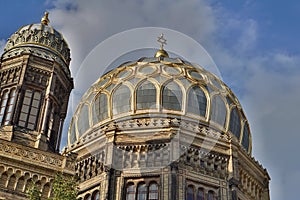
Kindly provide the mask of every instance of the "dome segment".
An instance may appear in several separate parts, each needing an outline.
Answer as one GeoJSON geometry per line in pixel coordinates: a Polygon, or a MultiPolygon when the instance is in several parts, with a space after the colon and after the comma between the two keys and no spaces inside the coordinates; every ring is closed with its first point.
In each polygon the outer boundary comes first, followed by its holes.
{"type": "Polygon", "coordinates": [[[32,48],[36,50],[36,48],[49,50],[57,56],[67,65],[69,65],[71,59],[70,56],[70,50],[67,43],[64,39],[61,33],[60,33],[52,27],[48,25],[50,21],[48,18],[48,14],[47,11],[42,19],[40,24],[33,24],[27,25],[22,27],[9,38],[4,49],[4,55],[7,53],[12,51],[18,48],[24,48],[29,47],[33,52],[32,48]]]}
{"type": "Polygon", "coordinates": [[[68,135],[70,149],[83,141],[88,134],[112,122],[119,122],[123,120],[136,119],[144,117],[153,118],[157,117],[186,119],[206,126],[218,131],[223,135],[228,135],[241,145],[249,153],[251,153],[251,137],[248,123],[240,104],[237,98],[227,86],[217,77],[204,69],[178,58],[158,57],[152,58],[143,58],[137,61],[126,63],[111,71],[99,78],[84,95],[81,100],[72,119],[68,135]]]}
{"type": "Polygon", "coordinates": [[[165,51],[165,50],[161,49],[159,50],[155,53],[155,57],[159,58],[160,57],[169,57],[168,53],[165,51]]]}

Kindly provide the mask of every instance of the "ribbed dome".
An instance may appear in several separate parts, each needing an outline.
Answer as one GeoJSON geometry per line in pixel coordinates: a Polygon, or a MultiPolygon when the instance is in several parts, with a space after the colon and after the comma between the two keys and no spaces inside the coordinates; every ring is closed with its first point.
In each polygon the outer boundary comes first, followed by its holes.
{"type": "Polygon", "coordinates": [[[240,142],[249,153],[251,152],[251,137],[248,123],[238,100],[229,88],[217,77],[199,66],[195,66],[190,63],[177,58],[168,58],[161,57],[157,58],[142,58],[138,61],[128,62],[109,72],[97,80],[84,95],[81,100],[73,117],[69,130],[69,146],[72,147],[77,143],[82,143],[81,138],[95,130],[113,121],[117,122],[122,120],[135,119],[147,116],[149,117],[182,118],[190,120],[204,125],[218,131],[222,134],[227,134],[238,142],[240,142]]]}
{"type": "Polygon", "coordinates": [[[60,33],[50,26],[46,24],[41,23],[39,24],[33,24],[27,25],[22,27],[9,38],[4,49],[4,54],[13,50],[17,48],[31,47],[32,48],[46,49],[51,51],[61,58],[64,62],[68,65],[70,61],[70,50],[66,42],[63,37],[60,33]]]}

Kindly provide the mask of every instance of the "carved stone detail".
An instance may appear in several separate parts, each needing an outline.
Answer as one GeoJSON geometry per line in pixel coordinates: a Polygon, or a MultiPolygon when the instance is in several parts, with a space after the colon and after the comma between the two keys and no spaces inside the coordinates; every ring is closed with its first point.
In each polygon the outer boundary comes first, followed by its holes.
{"type": "Polygon", "coordinates": [[[11,67],[7,69],[3,70],[0,71],[0,80],[1,84],[0,84],[2,87],[8,84],[14,84],[18,83],[20,76],[21,70],[21,66],[17,66],[15,67],[11,67]]]}
{"type": "Polygon", "coordinates": [[[57,54],[63,58],[66,63],[69,63],[70,59],[70,50],[66,42],[60,33],[59,33],[51,27],[42,28],[42,25],[38,24],[33,24],[35,25],[29,25],[25,27],[24,27],[19,31],[15,33],[9,38],[5,47],[4,51],[8,51],[14,47],[19,46],[25,46],[29,44],[35,44],[39,46],[46,46],[51,49],[57,54]]]}

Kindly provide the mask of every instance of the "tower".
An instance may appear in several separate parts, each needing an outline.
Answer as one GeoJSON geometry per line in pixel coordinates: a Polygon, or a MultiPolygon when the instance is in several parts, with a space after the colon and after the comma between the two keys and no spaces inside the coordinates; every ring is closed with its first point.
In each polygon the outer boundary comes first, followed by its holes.
{"type": "Polygon", "coordinates": [[[49,25],[48,13],[45,14],[40,23],[27,25],[22,27],[13,34],[8,40],[0,61],[0,199],[15,200],[27,199],[25,193],[33,182],[42,193],[42,199],[45,199],[51,195],[51,190],[53,179],[56,173],[61,172],[68,174],[73,174],[72,156],[63,156],[58,153],[64,121],[67,111],[69,96],[73,86],[73,80],[71,76],[69,67],[70,61],[70,51],[67,43],[61,34],[49,25]]]}
{"type": "Polygon", "coordinates": [[[0,123],[2,131],[0,138],[17,143],[44,150],[53,152],[57,152],[59,148],[63,125],[66,115],[69,96],[73,86],[73,80],[71,76],[69,68],[70,58],[70,50],[66,42],[61,34],[49,25],[48,12],[42,19],[40,24],[33,24],[22,27],[9,38],[1,57],[0,76],[1,83],[0,88],[1,99],[0,104],[0,123]]]}

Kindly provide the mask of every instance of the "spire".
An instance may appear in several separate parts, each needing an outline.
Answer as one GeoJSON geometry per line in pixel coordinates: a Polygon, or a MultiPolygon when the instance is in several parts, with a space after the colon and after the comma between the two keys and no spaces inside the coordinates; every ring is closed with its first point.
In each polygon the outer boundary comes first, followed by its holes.
{"type": "Polygon", "coordinates": [[[165,42],[168,41],[164,38],[164,34],[162,32],[160,36],[159,36],[157,41],[158,41],[159,44],[160,42],[160,50],[159,50],[155,53],[155,57],[159,58],[160,57],[169,57],[168,53],[163,49],[164,45],[168,44],[165,42]]]}
{"type": "Polygon", "coordinates": [[[45,12],[43,18],[41,20],[41,24],[46,25],[47,25],[51,22],[50,21],[48,17],[49,13],[47,12],[45,12]]]}

